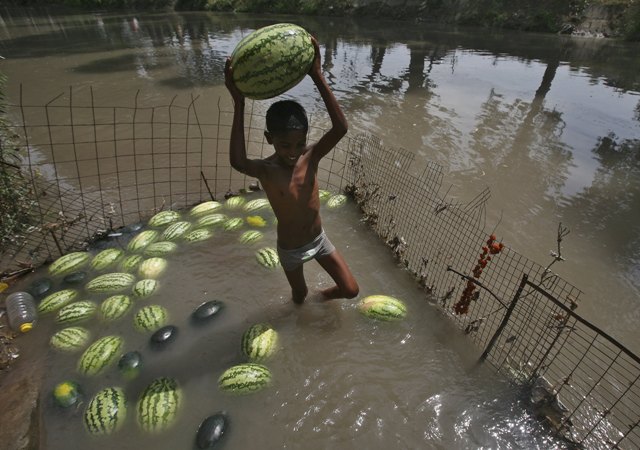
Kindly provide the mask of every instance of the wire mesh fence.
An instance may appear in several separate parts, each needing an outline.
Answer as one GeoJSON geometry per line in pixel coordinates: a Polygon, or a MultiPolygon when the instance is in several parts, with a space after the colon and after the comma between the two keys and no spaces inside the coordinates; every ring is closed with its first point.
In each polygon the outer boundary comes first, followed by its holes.
{"type": "MultiPolygon", "coordinates": [[[[444,170],[433,162],[419,168],[411,152],[385,147],[374,135],[349,136],[322,162],[318,175],[321,188],[344,191],[355,199],[369,225],[383,239],[402,266],[412,273],[425,293],[425,300],[437,305],[481,350],[480,359],[527,389],[533,411],[549,424],[550,429],[569,444],[593,448],[640,448],[640,386],[640,358],[575,313],[581,291],[540,264],[499,243],[485,231],[485,210],[491,192],[484,190],[467,204],[449,202],[443,188],[444,170]]],[[[43,104],[30,105],[22,101],[9,107],[9,115],[17,124],[24,157],[23,172],[32,184],[36,203],[27,232],[0,250],[0,271],[6,278],[30,270],[65,253],[85,247],[95,238],[146,218],[163,209],[179,209],[255,186],[255,181],[232,170],[227,157],[232,113],[216,102],[195,97],[173,99],[169,104],[148,106],[134,99],[131,105],[116,106],[95,105],[92,89],[79,95],[71,89],[43,104]]],[[[250,105],[245,122],[249,157],[264,156],[268,147],[263,135],[264,116],[255,104],[250,105]]],[[[322,128],[310,129],[310,141],[321,134],[322,128]]]]}

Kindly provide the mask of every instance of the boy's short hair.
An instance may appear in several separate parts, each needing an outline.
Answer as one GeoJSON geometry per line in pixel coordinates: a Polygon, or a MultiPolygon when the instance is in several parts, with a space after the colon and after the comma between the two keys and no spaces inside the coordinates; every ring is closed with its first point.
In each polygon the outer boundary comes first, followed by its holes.
{"type": "Polygon", "coordinates": [[[292,100],[282,100],[272,104],[269,108],[266,115],[266,126],[268,133],[275,134],[284,133],[290,131],[299,130],[308,131],[308,121],[306,112],[300,104],[292,100]]]}

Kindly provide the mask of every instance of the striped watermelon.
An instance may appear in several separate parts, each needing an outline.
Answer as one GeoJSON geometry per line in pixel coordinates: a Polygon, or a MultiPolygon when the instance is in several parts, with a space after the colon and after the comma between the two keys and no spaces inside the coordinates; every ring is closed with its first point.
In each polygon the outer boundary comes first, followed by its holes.
{"type": "Polygon", "coordinates": [[[234,366],[222,373],[218,380],[218,386],[222,391],[239,394],[249,394],[261,390],[270,384],[272,377],[270,370],[266,366],[255,363],[246,363],[234,366]]]}
{"type": "Polygon", "coordinates": [[[87,252],[73,252],[59,258],[49,266],[48,271],[51,276],[57,277],[66,275],[79,270],[87,265],[91,259],[91,255],[87,252]]]}
{"type": "Polygon", "coordinates": [[[180,219],[180,213],[176,211],[167,210],[169,211],[162,211],[156,214],[149,220],[148,225],[151,227],[163,227],[173,223],[180,219]]]}
{"type": "Polygon", "coordinates": [[[169,241],[163,241],[150,244],[144,249],[145,256],[153,257],[154,256],[164,256],[177,250],[178,246],[176,243],[169,241]]]}
{"type": "Polygon", "coordinates": [[[144,279],[139,281],[134,285],[132,289],[132,293],[135,299],[143,299],[148,297],[154,294],[158,288],[158,282],[153,279],[144,279]]]}
{"type": "Polygon", "coordinates": [[[358,304],[358,309],[365,315],[370,318],[383,321],[394,321],[403,319],[406,315],[407,311],[405,304],[400,300],[393,297],[382,295],[372,295],[362,299],[358,304]]]}
{"type": "Polygon", "coordinates": [[[347,199],[346,195],[342,194],[338,194],[331,196],[328,200],[326,204],[327,207],[332,209],[337,208],[342,206],[346,203],[347,199]]]}
{"type": "Polygon", "coordinates": [[[157,278],[161,276],[165,271],[168,264],[166,259],[158,257],[152,257],[142,262],[139,268],[139,273],[140,277],[145,278],[157,278]]]}
{"type": "Polygon", "coordinates": [[[229,219],[223,223],[223,229],[226,231],[231,231],[239,229],[243,226],[243,219],[239,218],[233,218],[229,219]]]}
{"type": "Polygon", "coordinates": [[[265,209],[270,207],[270,203],[268,199],[264,198],[260,199],[256,199],[248,201],[243,207],[244,210],[248,212],[259,211],[257,210],[265,209]]]}
{"type": "Polygon", "coordinates": [[[57,384],[54,388],[53,393],[54,400],[60,407],[66,408],[75,404],[78,402],[81,396],[80,391],[78,384],[72,381],[64,381],[57,384]]]}
{"type": "Polygon", "coordinates": [[[85,427],[90,434],[97,435],[108,435],[120,429],[124,423],[127,413],[125,396],[123,390],[118,387],[108,387],[99,391],[93,398],[88,405],[84,413],[84,421],[85,427]]]}
{"type": "Polygon", "coordinates": [[[211,213],[221,208],[222,204],[216,201],[208,201],[199,204],[195,206],[190,210],[189,215],[195,217],[200,216],[211,213]]]}
{"type": "Polygon", "coordinates": [[[255,230],[250,230],[245,232],[239,237],[239,241],[243,244],[250,244],[258,241],[262,239],[264,236],[262,232],[255,230]]]}
{"type": "Polygon", "coordinates": [[[167,309],[159,305],[150,305],[142,308],[137,312],[134,318],[134,326],[139,332],[154,331],[163,326],[167,323],[169,316],[167,309]]]}
{"type": "Polygon", "coordinates": [[[130,288],[137,278],[129,273],[119,272],[115,272],[101,275],[95,278],[85,285],[85,291],[96,294],[101,293],[110,294],[122,292],[130,288]]]}
{"type": "Polygon", "coordinates": [[[246,218],[246,222],[251,226],[258,227],[265,227],[267,224],[266,220],[262,217],[257,215],[253,216],[249,216],[246,218]]]}
{"type": "Polygon", "coordinates": [[[192,228],[192,223],[185,221],[180,221],[172,224],[162,233],[161,238],[164,241],[170,241],[175,240],[183,236],[186,232],[192,228]]]}
{"type": "Polygon", "coordinates": [[[260,362],[265,360],[275,353],[278,347],[278,334],[276,330],[267,323],[258,323],[246,330],[242,337],[241,348],[244,355],[248,357],[251,361],[260,362]]]}
{"type": "Polygon", "coordinates": [[[146,230],[141,232],[129,241],[127,248],[128,251],[133,252],[137,252],[142,250],[152,243],[156,241],[160,235],[158,231],[154,230],[146,230]]]}
{"type": "Polygon", "coordinates": [[[70,303],[76,299],[79,294],[77,290],[73,289],[63,289],[47,296],[46,296],[38,306],[38,313],[45,314],[56,310],[70,303]]]}
{"type": "Polygon", "coordinates": [[[69,327],[58,331],[50,339],[50,343],[51,347],[57,350],[70,353],[73,352],[78,351],[86,346],[90,338],[90,332],[86,329],[82,327],[69,327]]]}
{"type": "Polygon", "coordinates": [[[93,376],[101,374],[103,371],[119,358],[125,341],[120,337],[111,335],[99,339],[89,346],[85,351],[78,362],[77,368],[80,373],[87,376],[93,376]]]}
{"type": "Polygon", "coordinates": [[[257,100],[272,98],[285,92],[300,82],[309,71],[315,57],[315,50],[309,33],[298,25],[287,23],[279,23],[258,29],[245,37],[238,43],[231,56],[231,64],[233,68],[233,79],[237,87],[246,97],[257,100]]]}
{"type": "Polygon", "coordinates": [[[148,385],[139,398],[137,405],[137,421],[142,430],[153,433],[159,432],[165,430],[174,424],[179,410],[182,403],[182,392],[176,380],[172,378],[161,377],[154,380],[148,385]]]}
{"type": "Polygon", "coordinates": [[[328,200],[331,196],[332,195],[330,191],[320,189],[319,192],[319,197],[320,201],[324,201],[328,200]]]}
{"type": "Polygon", "coordinates": [[[144,256],[137,254],[131,254],[133,255],[128,255],[123,258],[119,265],[119,269],[125,272],[131,273],[135,271],[138,267],[140,263],[144,260],[144,256]]]}
{"type": "Polygon", "coordinates": [[[127,295],[120,294],[109,297],[103,301],[100,307],[101,314],[104,320],[109,321],[118,320],[128,313],[133,303],[130,297],[127,295]]]}
{"type": "Polygon", "coordinates": [[[280,265],[279,257],[276,249],[269,247],[264,247],[257,251],[255,255],[258,262],[263,266],[267,268],[274,268],[280,265]]]}
{"type": "Polygon", "coordinates": [[[225,214],[219,213],[215,213],[213,214],[209,214],[202,217],[197,220],[196,225],[198,227],[202,227],[222,225],[229,218],[225,214]]]}
{"type": "Polygon", "coordinates": [[[204,241],[213,237],[213,232],[206,228],[199,228],[190,232],[184,236],[184,240],[191,243],[204,241]]]}
{"type": "Polygon", "coordinates": [[[227,209],[234,210],[241,208],[245,203],[246,201],[244,197],[238,196],[234,196],[232,197],[231,197],[226,200],[224,205],[227,209]]]}
{"type": "Polygon", "coordinates": [[[68,304],[59,310],[55,319],[58,324],[71,324],[81,322],[89,319],[95,315],[97,309],[97,305],[94,302],[87,300],[68,304]]]}
{"type": "Polygon", "coordinates": [[[92,260],[90,265],[93,270],[98,271],[102,271],[110,268],[116,264],[124,255],[123,250],[116,248],[110,248],[102,251],[97,254],[92,260]]]}

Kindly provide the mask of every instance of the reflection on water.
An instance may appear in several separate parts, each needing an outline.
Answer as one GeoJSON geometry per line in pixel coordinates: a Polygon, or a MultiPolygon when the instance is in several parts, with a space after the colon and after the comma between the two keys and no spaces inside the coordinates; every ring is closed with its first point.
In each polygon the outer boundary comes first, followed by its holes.
{"type": "MultiPolygon", "coordinates": [[[[222,84],[222,67],[235,44],[250,31],[276,21],[296,21],[310,30],[320,40],[325,74],[347,114],[353,132],[364,130],[380,135],[387,146],[405,147],[417,155],[416,170],[428,160],[438,161],[451,172],[447,181],[456,184],[449,194],[464,201],[488,185],[494,197],[489,205],[488,228],[499,222],[498,233],[508,245],[539,262],[549,261],[549,250],[554,249],[558,222],[572,230],[562,245],[566,261],[553,267],[565,278],[586,292],[579,311],[638,352],[640,341],[636,324],[640,316],[640,224],[640,75],[640,45],[604,40],[443,28],[425,24],[282,17],[259,17],[197,13],[134,15],[93,14],[24,16],[1,11],[0,52],[5,58],[0,67],[9,77],[9,98],[17,102],[19,83],[23,83],[25,102],[42,104],[70,86],[80,90],[93,86],[98,104],[131,104],[138,89],[141,101],[167,103],[180,91],[228,99],[222,84]]],[[[285,95],[296,97],[322,120],[322,103],[308,79],[285,95]]]]}

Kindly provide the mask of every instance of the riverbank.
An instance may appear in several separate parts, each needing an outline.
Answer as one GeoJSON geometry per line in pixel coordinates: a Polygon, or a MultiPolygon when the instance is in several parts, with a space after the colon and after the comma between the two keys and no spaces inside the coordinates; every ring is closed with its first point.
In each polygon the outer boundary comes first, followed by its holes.
{"type": "MultiPolygon", "coordinates": [[[[471,0],[238,0],[57,0],[56,4],[73,8],[119,10],[147,10],[216,11],[247,13],[266,13],[329,16],[344,16],[378,18],[440,24],[482,26],[487,28],[619,38],[631,41],[640,41],[640,2],[631,0],[471,0]]],[[[49,0],[13,0],[8,3],[17,6],[53,6],[49,0]]]]}

